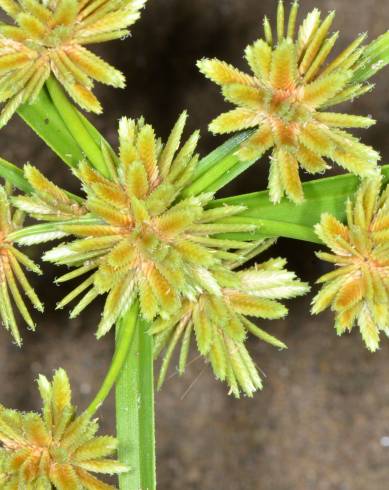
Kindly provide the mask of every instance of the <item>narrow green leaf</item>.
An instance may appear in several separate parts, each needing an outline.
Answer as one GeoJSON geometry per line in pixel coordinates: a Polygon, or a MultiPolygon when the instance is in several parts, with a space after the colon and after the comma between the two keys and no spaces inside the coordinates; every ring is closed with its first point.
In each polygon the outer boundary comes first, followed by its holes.
{"type": "Polygon", "coordinates": [[[32,192],[32,187],[24,176],[23,171],[13,164],[9,162],[2,158],[0,158],[0,175],[5,181],[10,183],[16,188],[26,193],[32,192]]]}
{"type": "MultiPolygon", "coordinates": [[[[241,143],[247,139],[252,133],[252,131],[245,131],[231,138],[206,156],[199,163],[195,170],[192,182],[182,193],[183,197],[193,196],[205,191],[211,186],[224,177],[226,173],[232,176],[230,180],[234,178],[232,173],[237,165],[242,164],[235,154],[241,143]]],[[[242,165],[247,165],[240,171],[244,170],[254,163],[254,162],[246,162],[242,165]]],[[[216,187],[220,188],[218,183],[216,187]]],[[[242,172],[238,172],[237,175],[242,172]]]]}
{"type": "Polygon", "coordinates": [[[314,243],[321,243],[320,239],[316,236],[312,226],[286,221],[284,217],[277,219],[263,219],[258,217],[263,215],[260,210],[247,216],[245,212],[236,217],[221,220],[220,223],[234,223],[255,225],[258,231],[249,232],[225,233],[216,235],[217,238],[232,240],[246,241],[259,240],[264,238],[283,237],[306,241],[314,243]]]}
{"type": "Polygon", "coordinates": [[[256,160],[245,161],[243,162],[236,159],[237,163],[232,167],[224,171],[224,173],[216,180],[206,188],[206,192],[210,192],[215,193],[222,188],[232,181],[237,177],[244,172],[256,162],[256,160]]]}
{"type": "Polygon", "coordinates": [[[72,136],[92,165],[104,175],[108,175],[105,161],[101,149],[101,136],[96,130],[92,130],[92,125],[86,121],[70,101],[57,80],[52,76],[46,81],[46,86],[54,106],[60,114],[65,125],[72,136]],[[96,140],[98,134],[100,139],[96,140]]]}
{"type": "Polygon", "coordinates": [[[358,83],[366,81],[387,65],[389,62],[389,31],[387,31],[367,46],[363,53],[359,68],[353,76],[351,81],[354,83],[358,83]]]}
{"type": "MultiPolygon", "coordinates": [[[[268,191],[263,191],[220,199],[210,202],[210,208],[226,205],[242,205],[248,208],[234,219],[241,220],[242,216],[251,220],[256,219],[255,223],[260,227],[254,236],[283,236],[317,243],[319,241],[313,231],[313,226],[320,221],[321,213],[328,212],[343,221],[345,217],[345,202],[356,190],[360,182],[359,178],[351,174],[343,174],[343,175],[313,180],[303,184],[305,199],[302,204],[297,205],[285,198],[275,206],[270,200],[268,191]]],[[[247,239],[251,234],[232,234],[226,238],[242,240],[247,239]]],[[[389,165],[383,165],[382,170],[385,181],[389,181],[389,165]]]]}
{"type": "Polygon", "coordinates": [[[75,167],[84,156],[79,146],[67,128],[51,100],[46,89],[44,87],[36,100],[33,104],[25,104],[19,108],[18,114],[37,134],[65,163],[71,167],[75,167]]]}

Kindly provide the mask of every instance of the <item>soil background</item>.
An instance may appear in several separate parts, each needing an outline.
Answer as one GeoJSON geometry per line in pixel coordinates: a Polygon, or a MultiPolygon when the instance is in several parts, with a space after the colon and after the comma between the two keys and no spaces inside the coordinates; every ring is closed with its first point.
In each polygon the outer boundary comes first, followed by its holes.
{"type": "MultiPolygon", "coordinates": [[[[250,349],[266,377],[264,390],[252,399],[235,400],[228,396],[224,385],[215,381],[209,368],[192,352],[193,361],[184,377],[172,376],[157,397],[158,474],[160,490],[384,490],[388,489],[389,435],[389,392],[388,371],[389,339],[382,339],[382,349],[374,355],[365,350],[358,332],[339,338],[335,335],[331,314],[313,318],[308,313],[311,295],[293,303],[288,320],[262,324],[286,342],[290,348],[282,353],[253,339],[250,349]]],[[[96,49],[109,61],[126,73],[128,85],[125,91],[98,86],[97,91],[105,108],[105,117],[92,120],[115,145],[117,120],[123,114],[133,117],[143,114],[161,136],[166,137],[179,112],[186,108],[190,114],[189,129],[202,128],[201,151],[206,153],[222,140],[207,134],[207,123],[227,107],[215,86],[198,74],[195,63],[198,58],[216,56],[243,68],[242,49],[259,36],[263,14],[274,17],[276,2],[269,0],[151,0],[142,18],[134,27],[132,38],[96,49]]],[[[54,312],[55,305],[64,293],[51,284],[58,271],[46,267],[44,278],[33,279],[36,289],[46,304],[46,315],[38,319],[38,333],[24,333],[23,351],[12,345],[7,333],[0,331],[0,400],[4,405],[26,410],[40,408],[34,380],[40,372],[49,375],[59,366],[66,368],[71,378],[76,402],[80,408],[85,408],[101,382],[112,355],[112,335],[96,342],[94,334],[102,306],[96,302],[80,319],[69,321],[66,311],[54,312]]],[[[302,12],[317,6],[324,11],[337,9],[334,29],[342,32],[339,48],[349,42],[359,33],[368,30],[371,39],[389,28],[388,0],[302,0],[302,12]]],[[[0,137],[1,155],[20,165],[29,160],[41,168],[55,181],[76,191],[77,185],[63,164],[15,117],[0,137]]],[[[387,70],[376,78],[377,90],[354,102],[353,113],[372,114],[380,123],[363,133],[364,140],[381,151],[384,163],[389,161],[389,102],[387,70]]],[[[280,239],[271,253],[288,257],[289,266],[305,280],[314,281],[325,269],[313,256],[316,247],[280,239]]],[[[248,192],[264,188],[268,164],[265,158],[224,193],[248,192]]],[[[99,413],[103,431],[114,431],[113,397],[99,413]]],[[[33,251],[38,260],[42,250],[33,251]]]]}

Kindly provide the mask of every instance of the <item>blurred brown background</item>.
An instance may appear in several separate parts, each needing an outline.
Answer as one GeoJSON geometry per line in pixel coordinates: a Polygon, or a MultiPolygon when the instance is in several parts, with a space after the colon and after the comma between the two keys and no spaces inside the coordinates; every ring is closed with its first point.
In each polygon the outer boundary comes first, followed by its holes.
{"type": "MultiPolygon", "coordinates": [[[[389,339],[382,339],[382,349],[374,355],[366,351],[357,332],[341,338],[336,337],[330,314],[312,318],[309,313],[309,297],[293,302],[288,320],[262,324],[288,344],[290,350],[282,352],[252,340],[249,347],[266,377],[264,390],[253,399],[234,400],[228,396],[225,386],[215,381],[209,368],[192,352],[193,362],[183,379],[173,375],[157,396],[158,454],[159,490],[384,490],[388,488],[389,436],[389,394],[388,369],[389,339]]],[[[222,141],[207,134],[207,123],[225,107],[217,88],[200,76],[194,62],[202,56],[217,56],[243,68],[242,49],[257,37],[264,13],[274,17],[276,2],[271,0],[151,0],[142,18],[133,30],[133,38],[103,47],[98,51],[127,74],[128,86],[124,92],[100,86],[97,90],[105,106],[105,116],[93,121],[114,144],[117,120],[121,115],[136,116],[143,114],[165,138],[181,109],[189,109],[191,129],[199,127],[203,134],[201,149],[204,153],[222,141]]],[[[77,404],[85,408],[104,377],[112,352],[112,335],[97,343],[93,336],[102,305],[96,303],[80,319],[70,322],[66,312],[54,312],[55,304],[64,293],[51,284],[57,272],[47,267],[45,278],[35,279],[36,288],[46,303],[46,315],[38,319],[38,333],[24,333],[25,342],[22,352],[12,345],[8,335],[0,330],[0,403],[20,409],[36,409],[40,406],[34,381],[38,373],[51,374],[54,368],[61,366],[67,369],[72,380],[77,404]]],[[[389,28],[388,0],[303,0],[302,12],[318,5],[323,11],[338,10],[334,28],[343,32],[339,46],[351,41],[358,33],[368,30],[371,39],[389,28]]],[[[67,170],[16,117],[1,134],[1,155],[20,165],[29,160],[42,168],[61,185],[76,187],[67,170]]],[[[355,102],[354,113],[371,114],[379,121],[377,126],[363,133],[364,140],[382,152],[384,162],[389,162],[389,96],[387,87],[388,69],[378,77],[376,91],[355,102]]],[[[288,257],[289,264],[303,279],[312,281],[323,271],[314,256],[315,247],[281,239],[272,252],[288,257]]],[[[239,180],[229,192],[246,192],[264,187],[268,164],[265,160],[239,180]]],[[[114,431],[113,402],[112,396],[101,411],[103,430],[114,431]]],[[[41,251],[34,251],[38,260],[41,251]]]]}

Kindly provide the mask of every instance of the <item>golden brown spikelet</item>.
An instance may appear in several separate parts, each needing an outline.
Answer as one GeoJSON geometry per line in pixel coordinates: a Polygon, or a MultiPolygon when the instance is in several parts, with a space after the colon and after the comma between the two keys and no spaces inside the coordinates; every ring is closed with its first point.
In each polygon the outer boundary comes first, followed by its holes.
{"type": "Polygon", "coordinates": [[[13,19],[14,25],[4,24],[0,25],[0,101],[5,103],[0,116],[0,126],[4,126],[21,104],[34,101],[50,74],[54,75],[63,86],[72,99],[85,110],[100,113],[103,109],[92,91],[95,81],[116,87],[124,88],[125,82],[124,75],[83,46],[95,43],[99,43],[125,37],[129,34],[128,28],[140,17],[140,11],[148,0],[87,0],[56,0],[48,2],[37,0],[0,0],[0,7],[13,19]]]}
{"type": "Polygon", "coordinates": [[[241,160],[256,160],[272,148],[269,183],[270,197],[273,202],[278,202],[284,194],[296,203],[302,202],[304,198],[299,175],[299,166],[310,173],[323,172],[331,160],[351,172],[363,177],[371,175],[376,171],[379,155],[374,149],[359,142],[341,128],[367,128],[375,122],[369,117],[327,112],[327,108],[354,98],[370,88],[366,80],[386,64],[373,63],[378,50],[388,45],[388,36],[384,35],[367,47],[362,45],[366,35],[361,35],[342,52],[329,63],[327,61],[338,36],[329,34],[334,18],[334,12],[330,12],[323,20],[319,10],[315,9],[307,15],[298,29],[296,22],[299,3],[293,2],[288,20],[285,14],[284,4],[280,0],[277,11],[276,35],[274,36],[268,19],[264,23],[265,37],[246,48],[245,57],[253,75],[249,75],[218,59],[203,59],[198,62],[199,70],[213,82],[221,86],[225,99],[238,107],[222,114],[211,122],[210,129],[213,133],[229,133],[252,128],[252,134],[243,143],[237,153],[241,160]],[[365,76],[361,76],[361,67],[371,66],[371,70],[365,76]]]}
{"type": "Polygon", "coordinates": [[[16,343],[21,346],[21,338],[13,309],[12,303],[14,303],[17,309],[30,329],[35,330],[35,325],[33,320],[22,296],[21,291],[27,296],[33,306],[41,312],[43,311],[43,306],[33,289],[27,278],[23,269],[27,269],[37,274],[41,274],[40,268],[29,258],[16,247],[11,233],[18,231],[22,226],[23,216],[19,211],[13,211],[8,193],[4,188],[0,186],[0,318],[5,328],[10,331],[16,343]]]}
{"type": "Polygon", "coordinates": [[[118,462],[109,458],[117,449],[117,441],[113,437],[103,436],[96,436],[98,425],[96,420],[92,420],[86,413],[76,416],[76,409],[71,403],[71,390],[66,372],[62,369],[57,369],[51,382],[44,376],[39,376],[38,385],[43,403],[42,414],[31,412],[23,413],[0,406],[0,456],[1,460],[0,481],[4,489],[39,489],[80,490],[84,489],[95,490],[116,490],[114,486],[110,485],[95,477],[91,473],[108,474],[116,474],[128,471],[126,467],[118,462]]]}
{"type": "Polygon", "coordinates": [[[389,193],[388,186],[380,195],[381,177],[375,177],[363,181],[353,200],[347,201],[347,225],[342,224],[335,217],[323,213],[321,221],[316,227],[316,232],[320,239],[330,248],[331,252],[317,252],[318,257],[335,265],[336,269],[321,277],[317,282],[325,284],[313,300],[312,311],[317,314],[329,307],[335,312],[335,327],[339,336],[357,325],[368,349],[374,351],[378,349],[380,332],[389,333],[389,193]]]}

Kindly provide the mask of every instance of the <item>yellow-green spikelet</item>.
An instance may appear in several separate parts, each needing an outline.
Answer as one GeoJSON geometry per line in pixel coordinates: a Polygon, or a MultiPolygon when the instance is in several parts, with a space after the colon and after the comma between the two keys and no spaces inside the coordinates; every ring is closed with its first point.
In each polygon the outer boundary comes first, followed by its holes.
{"type": "MultiPolygon", "coordinates": [[[[163,359],[159,379],[159,387],[163,383],[176,346],[181,340],[178,371],[182,375],[186,367],[192,333],[194,333],[200,354],[209,361],[217,379],[225,381],[234,396],[239,397],[241,392],[250,397],[256,391],[262,388],[261,376],[245,345],[247,334],[250,333],[259,339],[281,349],[286,348],[285,344],[254,324],[248,317],[252,317],[269,320],[283,318],[287,313],[287,309],[279,300],[300,296],[309,290],[308,285],[298,280],[294,273],[285,269],[285,260],[278,258],[269,260],[238,272],[233,271],[236,265],[225,263],[223,268],[215,272],[218,288],[212,292],[204,291],[200,293],[192,300],[186,300],[179,311],[168,319],[158,318],[152,326],[150,332],[155,338],[155,354],[156,358],[163,350],[163,359]]],[[[259,251],[258,246],[264,250],[270,243],[254,244],[256,255],[259,251]]]]}

